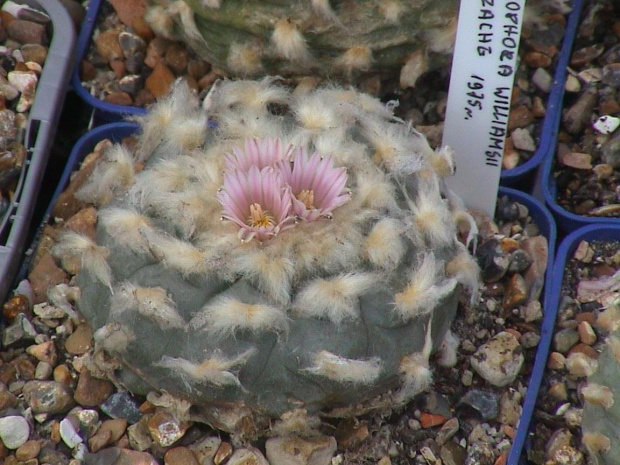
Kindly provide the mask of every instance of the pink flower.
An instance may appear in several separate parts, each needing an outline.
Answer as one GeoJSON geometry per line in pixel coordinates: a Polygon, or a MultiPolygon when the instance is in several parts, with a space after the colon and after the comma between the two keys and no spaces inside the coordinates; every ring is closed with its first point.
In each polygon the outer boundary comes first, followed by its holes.
{"type": "Polygon", "coordinates": [[[223,188],[217,193],[217,198],[223,207],[222,218],[232,221],[240,227],[239,236],[244,243],[255,238],[261,242],[270,239],[286,228],[291,227],[294,223],[294,218],[291,214],[292,200],[290,188],[283,183],[282,176],[270,166],[260,169],[253,164],[246,172],[233,169],[225,171],[223,188]]]}
{"type": "Polygon", "coordinates": [[[233,154],[226,155],[226,168],[230,170],[238,170],[247,172],[251,166],[256,166],[259,170],[269,166],[274,166],[280,161],[288,158],[292,150],[291,145],[284,150],[280,139],[262,139],[254,138],[245,140],[245,146],[243,150],[236,148],[233,149],[233,154]]]}
{"type": "Polygon", "coordinates": [[[290,186],[294,197],[292,201],[295,215],[307,221],[314,221],[322,217],[331,217],[330,213],[337,208],[350,200],[350,194],[344,189],[348,176],[344,167],[334,169],[332,157],[322,158],[319,152],[314,152],[309,158],[306,151],[302,148],[297,151],[292,163],[284,161],[279,163],[278,167],[282,173],[284,182],[290,186]]]}

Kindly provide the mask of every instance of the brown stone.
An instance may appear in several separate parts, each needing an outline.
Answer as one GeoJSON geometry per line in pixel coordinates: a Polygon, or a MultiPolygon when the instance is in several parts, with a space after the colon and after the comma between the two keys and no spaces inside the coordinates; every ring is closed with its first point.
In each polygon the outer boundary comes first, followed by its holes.
{"type": "Polygon", "coordinates": [[[48,40],[45,26],[31,21],[15,19],[8,24],[7,29],[8,36],[12,39],[22,44],[32,44],[47,45],[48,40]]]}
{"type": "Polygon", "coordinates": [[[112,92],[105,96],[104,101],[111,104],[125,106],[130,106],[134,103],[132,98],[127,92],[112,92]]]}
{"type": "Polygon", "coordinates": [[[114,71],[116,79],[120,80],[120,79],[124,77],[127,71],[127,69],[125,63],[122,59],[112,59],[109,63],[110,68],[114,71]]]}
{"type": "Polygon", "coordinates": [[[16,406],[18,401],[16,396],[8,390],[6,384],[0,382],[0,411],[4,411],[8,408],[12,408],[16,406]]]}
{"type": "Polygon", "coordinates": [[[151,41],[154,37],[154,33],[152,29],[149,24],[145,21],[143,17],[138,17],[133,20],[131,25],[137,35],[144,39],[147,43],[151,41]]]}
{"type": "Polygon", "coordinates": [[[141,107],[145,107],[155,102],[156,100],[155,96],[147,89],[140,89],[137,94],[134,101],[134,105],[141,107]]]}
{"type": "Polygon", "coordinates": [[[94,240],[95,240],[95,232],[97,220],[97,211],[94,207],[90,206],[81,210],[70,218],[65,225],[65,229],[85,235],[94,240]]]}
{"type": "Polygon", "coordinates": [[[211,65],[207,62],[203,60],[199,59],[190,59],[188,63],[187,70],[188,74],[192,77],[197,81],[198,81],[204,76],[211,70],[211,65]]]}
{"type": "Polygon", "coordinates": [[[198,82],[201,91],[204,90],[209,89],[213,83],[219,79],[225,76],[221,71],[217,70],[212,70],[202,77],[198,82]]]}
{"type": "Polygon", "coordinates": [[[572,347],[568,352],[567,357],[574,353],[582,353],[588,357],[595,360],[599,358],[600,354],[591,346],[580,342],[572,347]]]}
{"type": "Polygon", "coordinates": [[[90,62],[86,60],[82,60],[80,64],[80,77],[82,81],[90,81],[95,79],[97,72],[95,66],[90,62]]]}
{"type": "Polygon", "coordinates": [[[6,29],[10,23],[16,19],[14,16],[7,12],[2,10],[0,10],[0,22],[6,29]]]}
{"type": "Polygon", "coordinates": [[[93,345],[93,334],[90,326],[86,323],[81,323],[76,329],[65,341],[65,350],[73,355],[82,355],[88,351],[93,345]]]}
{"type": "Polygon", "coordinates": [[[29,440],[17,449],[15,453],[15,457],[20,461],[25,461],[36,458],[38,456],[41,449],[41,445],[39,441],[35,440],[29,440]]]}
{"type": "Polygon", "coordinates": [[[41,257],[28,276],[33,291],[35,304],[47,301],[47,290],[49,286],[54,286],[63,283],[67,283],[69,280],[68,274],[58,266],[49,252],[45,252],[41,257]]]}
{"type": "Polygon", "coordinates": [[[144,18],[146,11],[146,4],[145,0],[110,0],[110,3],[116,12],[121,22],[128,26],[132,26],[136,19],[144,18]]]}
{"type": "Polygon", "coordinates": [[[533,100],[532,101],[532,106],[531,110],[534,117],[539,118],[544,118],[546,114],[546,109],[545,104],[543,100],[540,96],[534,96],[533,100]]]}
{"type": "Polygon", "coordinates": [[[549,67],[552,63],[552,57],[544,53],[533,51],[525,54],[524,59],[528,66],[535,68],[545,68],[549,67]]]}
{"type": "Polygon", "coordinates": [[[123,57],[123,51],[118,38],[120,30],[116,29],[108,29],[97,36],[94,41],[96,49],[101,56],[109,62],[113,60],[122,59],[123,57]]]}
{"type": "Polygon", "coordinates": [[[188,66],[189,60],[189,52],[187,48],[177,43],[173,43],[172,45],[167,48],[164,58],[168,67],[178,75],[182,74],[188,66]]]}
{"type": "Polygon", "coordinates": [[[420,423],[422,428],[426,429],[441,425],[445,423],[446,419],[445,417],[441,415],[428,413],[423,411],[420,415],[420,423]]]}
{"type": "Polygon", "coordinates": [[[148,44],[145,58],[144,63],[153,70],[157,64],[161,64],[165,63],[164,55],[165,55],[167,48],[172,44],[169,40],[164,38],[160,36],[157,36],[148,44]]]}
{"type": "Polygon", "coordinates": [[[110,443],[113,443],[117,441],[125,434],[128,424],[126,419],[120,418],[114,419],[109,419],[103,422],[99,429],[97,430],[97,434],[106,433],[110,432],[110,443]]]}
{"type": "Polygon", "coordinates": [[[53,375],[53,379],[57,382],[62,384],[68,387],[72,382],[71,372],[69,368],[64,364],[60,364],[54,368],[53,375]]]}
{"type": "Polygon", "coordinates": [[[620,103],[615,99],[607,99],[599,102],[599,113],[605,115],[616,114],[620,112],[620,103]]]}
{"type": "Polygon", "coordinates": [[[86,367],[83,367],[81,371],[75,391],[74,396],[75,401],[80,405],[84,407],[94,407],[101,404],[114,392],[114,388],[111,382],[106,380],[93,377],[90,372],[86,367]]]}
{"type": "Polygon", "coordinates": [[[164,465],[200,465],[195,455],[189,448],[185,447],[175,447],[168,450],[164,456],[164,465]]]}
{"type": "Polygon", "coordinates": [[[530,124],[534,121],[534,116],[530,110],[526,105],[521,105],[512,108],[509,114],[508,125],[508,132],[512,132],[515,128],[522,128],[530,124]]]}
{"type": "Polygon", "coordinates": [[[220,465],[226,462],[233,453],[233,449],[230,443],[223,441],[218,448],[213,458],[214,465],[220,465]]]}
{"type": "Polygon", "coordinates": [[[42,413],[47,413],[54,414],[66,412],[74,406],[73,396],[71,392],[65,385],[52,381],[29,381],[23,387],[22,392],[27,403],[35,414],[42,413]]]}
{"type": "Polygon", "coordinates": [[[3,316],[9,323],[13,321],[16,316],[21,313],[28,315],[30,314],[30,304],[27,297],[21,294],[12,296],[3,306],[3,316]]]}
{"type": "Polygon", "coordinates": [[[368,425],[364,422],[358,422],[352,419],[345,419],[340,422],[334,434],[334,436],[337,442],[338,446],[344,449],[353,449],[360,445],[364,440],[368,438],[369,434],[368,425]]]}
{"type": "Polygon", "coordinates": [[[169,93],[170,88],[176,78],[172,71],[165,65],[161,63],[158,63],[151,74],[146,80],[145,85],[148,90],[157,98],[165,96],[169,93]]]}
{"type": "Polygon", "coordinates": [[[52,366],[56,365],[58,357],[54,341],[51,340],[43,343],[30,346],[26,349],[26,353],[36,358],[37,360],[48,363],[52,366]]]}
{"type": "Polygon", "coordinates": [[[113,441],[111,441],[112,433],[111,431],[107,431],[101,432],[98,431],[95,435],[88,439],[88,445],[91,452],[93,453],[97,452],[102,449],[113,443],[113,441]]]}
{"type": "Polygon", "coordinates": [[[525,279],[519,274],[515,274],[509,279],[502,305],[505,310],[510,310],[515,308],[524,303],[527,298],[527,285],[525,279]]]}

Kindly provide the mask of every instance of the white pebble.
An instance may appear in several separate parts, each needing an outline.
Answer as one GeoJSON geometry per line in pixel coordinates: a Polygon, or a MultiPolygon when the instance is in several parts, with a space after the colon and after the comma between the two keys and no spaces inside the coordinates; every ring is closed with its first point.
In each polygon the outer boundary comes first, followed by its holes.
{"type": "Polygon", "coordinates": [[[30,433],[30,426],[27,420],[21,416],[9,416],[0,418],[0,438],[6,448],[11,450],[19,448],[22,445],[28,440],[30,433]]]}
{"type": "Polygon", "coordinates": [[[541,90],[546,93],[550,92],[553,80],[553,77],[543,68],[537,68],[532,77],[532,81],[534,85],[535,85],[541,90]]]}
{"type": "Polygon", "coordinates": [[[596,120],[593,124],[593,128],[598,132],[602,134],[611,134],[617,129],[620,124],[620,118],[608,115],[603,115],[596,120]]]}
{"type": "Polygon", "coordinates": [[[516,149],[523,150],[533,152],[536,150],[536,144],[529,131],[525,129],[521,128],[516,128],[511,134],[512,140],[514,145],[516,149]]]}
{"type": "Polygon", "coordinates": [[[59,427],[61,437],[63,441],[68,447],[72,449],[79,444],[83,442],[83,440],[76,430],[73,424],[69,419],[65,418],[66,419],[61,420],[59,427]]]}

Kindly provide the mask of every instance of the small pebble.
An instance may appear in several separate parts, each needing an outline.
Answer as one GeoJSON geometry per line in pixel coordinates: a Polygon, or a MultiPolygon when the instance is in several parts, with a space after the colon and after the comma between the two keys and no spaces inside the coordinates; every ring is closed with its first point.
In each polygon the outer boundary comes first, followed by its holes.
{"type": "Polygon", "coordinates": [[[0,439],[6,448],[12,450],[17,449],[21,446],[24,445],[29,438],[30,434],[30,426],[28,422],[24,417],[15,415],[11,415],[0,418],[0,439]]]}

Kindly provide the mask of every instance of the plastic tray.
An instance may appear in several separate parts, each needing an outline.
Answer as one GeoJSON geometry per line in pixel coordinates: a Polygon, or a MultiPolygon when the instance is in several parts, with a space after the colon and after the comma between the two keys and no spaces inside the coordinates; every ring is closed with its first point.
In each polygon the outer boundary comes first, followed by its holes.
{"type": "Polygon", "coordinates": [[[44,67],[38,84],[34,103],[30,110],[24,144],[27,150],[27,158],[23,166],[13,200],[7,212],[0,221],[0,236],[2,240],[0,244],[0,301],[4,301],[20,263],[41,183],[46,167],[65,96],[73,61],[73,51],[76,39],[73,23],[68,13],[59,0],[43,0],[35,3],[50,16],[53,27],[53,35],[44,67]]]}
{"type": "Polygon", "coordinates": [[[544,373],[555,322],[555,315],[546,310],[551,309],[550,303],[553,291],[553,287],[549,285],[551,281],[553,272],[552,267],[555,258],[556,232],[556,227],[553,217],[543,204],[530,195],[511,188],[500,187],[499,196],[507,195],[511,200],[519,202],[527,207],[532,218],[539,227],[541,232],[547,239],[549,252],[547,269],[545,275],[545,285],[542,296],[543,320],[540,331],[541,338],[538,345],[534,365],[527,388],[527,393],[524,400],[522,412],[516,434],[507,461],[508,465],[526,464],[525,458],[521,455],[528,442],[530,423],[536,402],[538,392],[544,373]]]}
{"type": "Polygon", "coordinates": [[[71,76],[71,84],[77,94],[86,102],[93,107],[93,126],[95,127],[103,124],[122,121],[127,115],[142,115],[146,114],[146,110],[140,107],[111,104],[93,96],[82,84],[80,76],[80,64],[88,52],[91,45],[94,30],[101,5],[106,0],[90,0],[87,13],[83,21],[78,38],[76,49],[76,65],[71,76]]]}
{"type": "MultiPolygon", "coordinates": [[[[563,233],[567,234],[583,226],[594,224],[602,224],[609,225],[620,224],[619,218],[610,218],[590,217],[578,215],[567,210],[560,206],[557,202],[557,184],[553,172],[555,165],[555,153],[557,146],[557,140],[550,148],[543,165],[541,188],[542,193],[545,203],[556,219],[557,224],[559,228],[563,233]]],[[[561,52],[569,58],[572,52],[572,44],[570,50],[564,50],[561,52]]],[[[578,27],[579,21],[578,17],[574,19],[576,23],[575,27],[578,27]]],[[[577,1],[582,2],[582,0],[577,1]]]]}
{"type": "MultiPolygon", "coordinates": [[[[541,340],[538,347],[534,368],[531,375],[520,421],[509,457],[508,463],[514,465],[518,463],[528,435],[530,421],[544,370],[555,319],[546,313],[541,330],[541,340]]],[[[71,153],[64,172],[45,216],[44,223],[49,219],[53,207],[59,195],[66,187],[74,170],[78,168],[80,163],[93,149],[100,140],[108,138],[115,142],[119,142],[124,138],[136,132],[140,128],[136,123],[118,122],[103,125],[91,130],[78,140],[71,153]]],[[[505,187],[500,187],[499,196],[507,195],[511,200],[524,204],[528,209],[534,221],[548,241],[549,249],[548,265],[545,277],[546,283],[550,279],[556,240],[556,227],[552,216],[540,202],[530,195],[517,190],[505,187]]],[[[543,308],[548,308],[548,288],[546,285],[543,295],[543,308]]]]}
{"type": "Polygon", "coordinates": [[[559,58],[556,67],[551,90],[547,100],[546,113],[543,123],[540,142],[534,155],[525,163],[513,169],[501,171],[500,181],[502,185],[521,188],[520,185],[534,182],[535,171],[556,145],[561,116],[565,82],[574,40],[578,27],[580,14],[585,0],[573,0],[572,9],[567,22],[559,58]]]}

